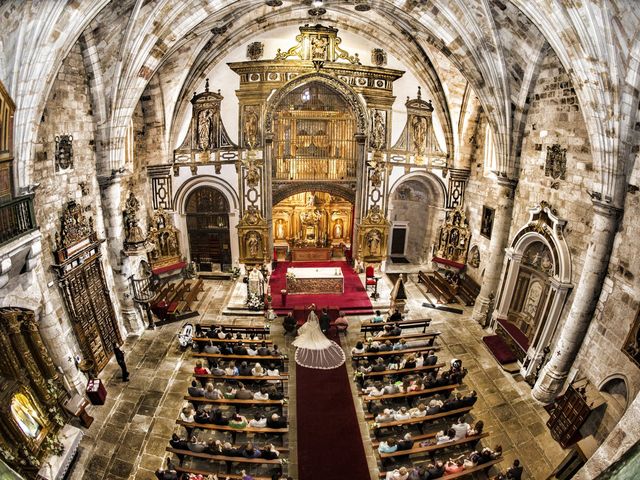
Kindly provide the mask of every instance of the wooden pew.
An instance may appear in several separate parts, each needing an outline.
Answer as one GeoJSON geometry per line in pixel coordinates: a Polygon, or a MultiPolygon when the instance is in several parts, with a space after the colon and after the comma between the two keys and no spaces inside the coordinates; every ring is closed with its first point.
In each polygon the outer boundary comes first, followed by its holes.
{"type": "Polygon", "coordinates": [[[460,387],[460,384],[451,384],[427,389],[393,394],[388,394],[380,396],[363,396],[363,401],[367,403],[367,408],[370,413],[373,401],[376,401],[399,399],[406,399],[410,407],[413,399],[425,396],[429,396],[441,393],[447,396],[456,388],[460,387]]]}
{"type": "Polygon", "coordinates": [[[250,382],[274,381],[279,382],[279,386],[281,390],[284,390],[284,382],[288,381],[288,372],[280,372],[280,376],[264,376],[260,377],[256,376],[245,376],[215,375],[211,374],[199,375],[193,375],[202,382],[202,379],[208,379],[247,383],[250,382]]]}
{"type": "Polygon", "coordinates": [[[262,434],[283,435],[288,433],[288,427],[276,429],[270,428],[260,428],[246,427],[243,429],[239,429],[228,426],[217,425],[213,424],[205,424],[185,422],[181,420],[177,420],[176,423],[185,427],[196,429],[216,430],[217,431],[230,432],[232,436],[232,442],[236,444],[236,437],[238,432],[258,434],[262,434]]]}
{"type": "MultiPolygon", "coordinates": [[[[225,354],[218,354],[202,352],[203,353],[198,353],[194,352],[192,355],[197,358],[214,358],[226,360],[233,359],[243,360],[249,362],[263,361],[268,362],[281,362],[285,363],[288,362],[288,358],[283,355],[266,355],[262,356],[258,355],[247,355],[225,354]]],[[[265,365],[269,365],[266,362],[265,365]]]]}
{"type": "Polygon", "coordinates": [[[449,284],[446,282],[442,282],[434,275],[419,271],[418,274],[418,283],[424,283],[428,292],[434,294],[439,304],[443,304],[454,303],[455,299],[455,294],[451,290],[449,284]]]}
{"type": "MultiPolygon", "coordinates": [[[[373,428],[375,436],[378,437],[380,433],[380,430],[385,429],[408,426],[412,425],[416,425],[422,434],[425,425],[443,419],[450,417],[458,417],[468,413],[472,410],[472,406],[468,406],[459,409],[451,410],[421,417],[415,417],[405,420],[379,423],[373,428]]],[[[370,413],[365,415],[365,417],[369,422],[375,417],[370,413]]]]}
{"type": "Polygon", "coordinates": [[[265,339],[253,340],[249,338],[237,339],[224,339],[204,337],[194,337],[192,340],[196,342],[200,342],[205,343],[213,342],[214,344],[235,343],[255,344],[258,345],[263,342],[269,345],[273,343],[272,340],[265,339]]]}
{"type": "MultiPolygon", "coordinates": [[[[489,469],[503,460],[503,456],[486,463],[470,468],[464,470],[460,472],[452,474],[448,474],[444,476],[437,478],[442,478],[447,480],[457,478],[462,478],[468,476],[474,475],[476,473],[488,470],[489,469]]],[[[383,479],[386,478],[387,472],[381,472],[379,473],[379,477],[383,479]]],[[[427,462],[422,462],[418,463],[414,463],[413,466],[418,466],[423,464],[427,462]]]]}
{"type": "MultiPolygon", "coordinates": [[[[243,480],[244,476],[240,474],[235,474],[229,473],[221,474],[218,472],[214,472],[205,470],[183,467],[185,466],[174,466],[174,469],[179,473],[183,473],[198,474],[206,476],[215,473],[219,473],[219,479],[221,475],[223,478],[227,477],[233,480],[243,480]]],[[[272,480],[272,477],[258,476],[252,475],[254,480],[272,480]]]]}
{"type": "Polygon", "coordinates": [[[459,286],[458,292],[458,296],[462,299],[467,306],[474,306],[476,297],[479,295],[481,287],[470,277],[466,274],[461,280],[459,286]]]}
{"type": "Polygon", "coordinates": [[[227,325],[218,323],[209,325],[200,324],[200,326],[203,330],[207,330],[213,328],[222,327],[226,333],[231,333],[233,334],[238,333],[252,335],[256,335],[262,338],[270,334],[270,328],[267,326],[254,326],[232,325],[227,325]]]}
{"type": "Polygon", "coordinates": [[[200,292],[203,291],[203,279],[199,279],[189,285],[189,290],[184,294],[182,299],[178,303],[178,305],[173,314],[177,317],[189,312],[194,312],[193,304],[197,301],[197,297],[200,292]]]}
{"type": "Polygon", "coordinates": [[[189,401],[195,405],[200,404],[204,404],[233,405],[236,407],[236,411],[239,412],[241,406],[276,406],[281,410],[285,403],[284,400],[263,400],[249,399],[245,400],[241,399],[218,399],[216,400],[203,397],[192,397],[187,395],[183,398],[188,401],[189,401]]]}
{"type": "MultiPolygon", "coordinates": [[[[398,322],[391,322],[392,324],[396,324],[403,330],[415,328],[423,328],[422,333],[426,333],[426,328],[430,325],[431,319],[415,319],[411,320],[405,320],[398,322]]],[[[361,324],[361,328],[360,332],[365,334],[365,339],[368,333],[372,333],[377,332],[384,329],[385,324],[386,326],[390,322],[382,322],[376,323],[368,322],[364,322],[361,324]]]]}
{"type": "MultiPolygon", "coordinates": [[[[414,341],[423,340],[428,340],[430,345],[434,344],[437,337],[441,335],[441,332],[437,332],[415,333],[403,334],[399,336],[383,336],[375,337],[376,340],[381,341],[391,340],[393,343],[402,339],[406,340],[407,342],[414,341]]],[[[361,341],[365,342],[368,340],[366,337],[361,341]]]]}
{"type": "Polygon", "coordinates": [[[401,350],[395,350],[379,352],[371,352],[357,353],[352,355],[352,360],[358,361],[364,358],[373,357],[385,357],[397,355],[403,355],[409,353],[414,353],[427,352],[432,350],[437,351],[441,348],[440,347],[434,346],[422,346],[424,347],[408,348],[401,350]]]}
{"type": "Polygon", "coordinates": [[[406,369],[390,370],[386,370],[378,372],[370,372],[363,374],[364,378],[383,376],[401,375],[402,376],[406,375],[415,374],[422,372],[433,370],[437,373],[438,369],[446,365],[443,363],[439,363],[434,365],[406,369]]]}
{"type": "Polygon", "coordinates": [[[417,444],[410,449],[406,450],[402,450],[390,453],[378,453],[381,459],[383,465],[389,464],[389,460],[393,460],[397,457],[408,456],[420,454],[427,454],[433,458],[435,453],[445,449],[471,443],[475,446],[480,439],[487,437],[489,434],[485,432],[479,435],[468,436],[452,442],[448,442],[422,447],[417,444]]]}
{"type": "Polygon", "coordinates": [[[280,459],[269,460],[261,458],[230,457],[222,455],[214,455],[206,453],[201,453],[193,452],[190,450],[183,450],[167,447],[166,451],[180,455],[190,456],[196,458],[206,459],[210,462],[224,462],[227,467],[227,472],[230,472],[233,463],[268,465],[276,465],[280,466],[282,463],[280,459]]]}

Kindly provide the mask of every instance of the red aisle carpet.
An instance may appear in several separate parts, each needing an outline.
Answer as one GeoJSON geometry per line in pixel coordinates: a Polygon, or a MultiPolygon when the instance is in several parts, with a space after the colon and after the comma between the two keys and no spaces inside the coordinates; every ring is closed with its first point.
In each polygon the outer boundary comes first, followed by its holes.
{"type": "Polygon", "coordinates": [[[359,277],[347,263],[342,261],[330,261],[326,262],[278,262],[276,268],[272,273],[270,281],[273,309],[279,314],[286,312],[296,306],[308,307],[312,302],[320,308],[327,306],[336,306],[346,311],[365,314],[373,313],[371,302],[359,277]],[[296,267],[340,267],[344,277],[344,293],[340,294],[289,294],[286,298],[286,306],[282,302],[281,290],[286,289],[286,274],[287,268],[292,265],[296,267]]]}
{"type": "Polygon", "coordinates": [[[310,369],[296,365],[298,456],[299,478],[303,480],[363,480],[371,478],[369,472],[345,364],[338,368],[329,370],[310,369]]]}

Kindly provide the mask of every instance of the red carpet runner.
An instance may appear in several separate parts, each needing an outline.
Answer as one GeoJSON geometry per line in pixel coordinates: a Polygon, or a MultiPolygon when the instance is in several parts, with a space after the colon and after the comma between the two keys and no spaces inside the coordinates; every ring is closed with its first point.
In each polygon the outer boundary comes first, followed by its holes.
{"type": "Polygon", "coordinates": [[[367,480],[370,476],[359,427],[345,365],[335,369],[327,370],[310,369],[296,365],[298,458],[299,472],[298,477],[302,480],[367,480]]]}
{"type": "Polygon", "coordinates": [[[278,262],[276,268],[272,273],[270,281],[273,309],[279,314],[299,306],[308,307],[311,303],[315,303],[319,309],[323,307],[337,306],[341,309],[355,313],[372,313],[372,307],[371,302],[359,277],[347,263],[342,261],[330,261],[326,262],[278,262]],[[293,265],[295,267],[340,267],[344,277],[344,294],[297,294],[287,295],[285,306],[282,301],[281,290],[286,289],[286,272],[288,267],[293,265]]]}

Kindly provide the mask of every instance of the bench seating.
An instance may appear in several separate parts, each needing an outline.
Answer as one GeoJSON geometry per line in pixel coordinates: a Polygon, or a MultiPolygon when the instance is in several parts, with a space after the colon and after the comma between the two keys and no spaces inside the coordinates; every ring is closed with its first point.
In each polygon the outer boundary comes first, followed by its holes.
{"type": "MultiPolygon", "coordinates": [[[[475,474],[475,473],[485,471],[502,461],[504,457],[499,457],[499,458],[483,464],[470,468],[464,470],[460,472],[452,474],[447,474],[442,477],[438,477],[448,480],[456,478],[460,478],[475,474]]],[[[380,472],[380,478],[385,478],[388,472],[380,472]]],[[[421,463],[417,464],[412,465],[414,466],[419,466],[421,463]]]]}
{"type": "Polygon", "coordinates": [[[258,434],[262,434],[283,435],[288,433],[288,427],[276,429],[270,428],[260,428],[246,427],[243,429],[239,429],[228,426],[211,424],[189,423],[181,420],[177,420],[176,423],[185,427],[195,429],[201,429],[231,432],[233,444],[236,442],[236,436],[238,432],[258,434]]]}
{"type": "MultiPolygon", "coordinates": [[[[424,425],[445,418],[464,415],[472,410],[471,406],[451,410],[421,417],[413,417],[409,419],[397,421],[380,423],[374,428],[375,435],[378,436],[380,430],[390,428],[407,426],[412,425],[416,425],[421,432],[423,431],[424,425]]],[[[370,421],[374,419],[373,414],[366,414],[365,418],[370,421]]]]}
{"type": "Polygon", "coordinates": [[[371,352],[357,353],[352,355],[352,359],[357,361],[357,360],[370,357],[382,357],[398,355],[403,355],[409,353],[416,353],[427,352],[432,350],[436,351],[440,349],[440,347],[434,346],[422,346],[424,347],[408,348],[400,350],[396,350],[377,352],[371,352]]]}
{"type": "MultiPolygon", "coordinates": [[[[398,341],[402,339],[406,340],[408,342],[417,341],[425,339],[430,341],[429,345],[433,345],[437,337],[441,335],[441,332],[428,332],[424,333],[415,333],[405,334],[398,336],[384,336],[374,337],[378,341],[383,341],[389,340],[394,341],[398,341]]],[[[365,337],[362,342],[369,340],[365,337]]]]}
{"type": "MultiPolygon", "coordinates": [[[[391,322],[392,324],[397,324],[402,330],[416,328],[423,328],[422,333],[426,333],[426,328],[431,324],[431,319],[417,319],[413,320],[405,320],[398,322],[391,322]]],[[[361,324],[361,328],[360,332],[365,334],[365,339],[367,333],[372,333],[377,332],[384,329],[384,326],[390,323],[390,322],[380,322],[376,323],[368,322],[364,322],[361,324]]]]}
{"type": "Polygon", "coordinates": [[[268,406],[272,405],[281,408],[284,404],[284,400],[272,400],[242,399],[209,399],[205,397],[197,397],[185,396],[184,399],[193,403],[194,405],[200,403],[216,404],[229,405],[235,405],[238,412],[241,406],[268,406]]]}
{"type": "Polygon", "coordinates": [[[441,276],[437,276],[420,271],[418,273],[418,283],[423,283],[427,289],[427,291],[435,296],[438,303],[444,304],[455,303],[455,294],[451,289],[450,285],[445,281],[444,282],[440,280],[441,276]]]}
{"type": "Polygon", "coordinates": [[[263,342],[266,344],[272,344],[272,340],[263,339],[257,340],[253,340],[249,338],[237,339],[224,339],[204,337],[194,337],[192,340],[196,342],[200,342],[205,343],[213,342],[214,344],[235,343],[245,343],[249,344],[254,343],[263,342]]]}
{"type": "Polygon", "coordinates": [[[270,328],[267,326],[263,326],[233,325],[228,325],[217,323],[219,324],[204,325],[206,324],[200,324],[200,327],[205,330],[213,328],[222,327],[226,333],[232,333],[251,334],[260,336],[262,338],[270,334],[270,328]]]}
{"type": "MultiPolygon", "coordinates": [[[[215,472],[204,470],[191,468],[187,468],[182,466],[174,466],[174,469],[179,473],[199,474],[205,476],[214,474],[215,472]]],[[[224,478],[228,477],[229,479],[236,480],[241,480],[245,477],[240,474],[224,473],[226,474],[219,474],[219,479],[221,475],[224,478]]],[[[252,475],[253,480],[272,480],[272,477],[258,476],[252,475]]]]}
{"type": "Polygon", "coordinates": [[[202,352],[203,353],[198,353],[194,352],[192,357],[203,358],[232,359],[238,359],[248,361],[253,361],[253,362],[262,360],[274,362],[278,361],[287,362],[288,358],[282,355],[266,355],[262,356],[258,355],[247,355],[225,354],[218,354],[202,352]]]}
{"type": "Polygon", "coordinates": [[[411,406],[411,400],[416,397],[429,396],[441,393],[443,393],[447,396],[455,389],[461,385],[459,383],[426,389],[392,394],[388,394],[380,396],[363,396],[363,401],[368,402],[368,410],[370,411],[372,402],[378,400],[386,400],[399,399],[406,398],[408,401],[411,406]]]}
{"type": "Polygon", "coordinates": [[[452,442],[448,442],[422,447],[418,444],[414,445],[411,449],[398,451],[390,453],[378,453],[382,461],[383,465],[387,463],[385,460],[395,459],[395,457],[421,454],[428,454],[432,457],[435,452],[456,446],[465,445],[468,443],[473,443],[474,445],[483,438],[488,436],[488,433],[485,432],[479,435],[468,436],[452,442]]]}
{"type": "Polygon", "coordinates": [[[203,291],[203,279],[199,279],[188,285],[186,291],[183,291],[179,302],[173,312],[168,312],[173,314],[175,318],[182,316],[187,313],[194,311],[193,304],[197,301],[197,297],[200,292],[203,291]]]}
{"type": "Polygon", "coordinates": [[[479,295],[481,287],[470,277],[466,274],[460,281],[458,292],[458,295],[464,302],[467,306],[474,306],[476,297],[479,295]]]}
{"type": "Polygon", "coordinates": [[[279,458],[271,460],[260,458],[233,457],[221,455],[214,455],[206,453],[201,453],[193,452],[190,450],[183,450],[167,447],[166,451],[180,455],[186,455],[197,458],[205,459],[211,462],[222,462],[226,463],[228,472],[230,472],[233,463],[235,463],[269,465],[281,465],[282,463],[279,458]]]}
{"type": "Polygon", "coordinates": [[[393,370],[386,370],[379,372],[371,372],[363,374],[364,378],[380,376],[395,375],[406,375],[433,370],[437,370],[445,365],[444,363],[438,363],[438,364],[413,368],[393,370]]]}

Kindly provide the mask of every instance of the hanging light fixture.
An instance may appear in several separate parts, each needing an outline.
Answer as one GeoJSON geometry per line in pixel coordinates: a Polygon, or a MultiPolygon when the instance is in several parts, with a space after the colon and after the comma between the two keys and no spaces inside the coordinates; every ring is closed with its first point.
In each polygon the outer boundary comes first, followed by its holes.
{"type": "Polygon", "coordinates": [[[314,7],[308,11],[309,15],[314,16],[320,16],[326,13],[326,9],[324,8],[323,7],[323,0],[313,0],[311,4],[314,7]]]}

